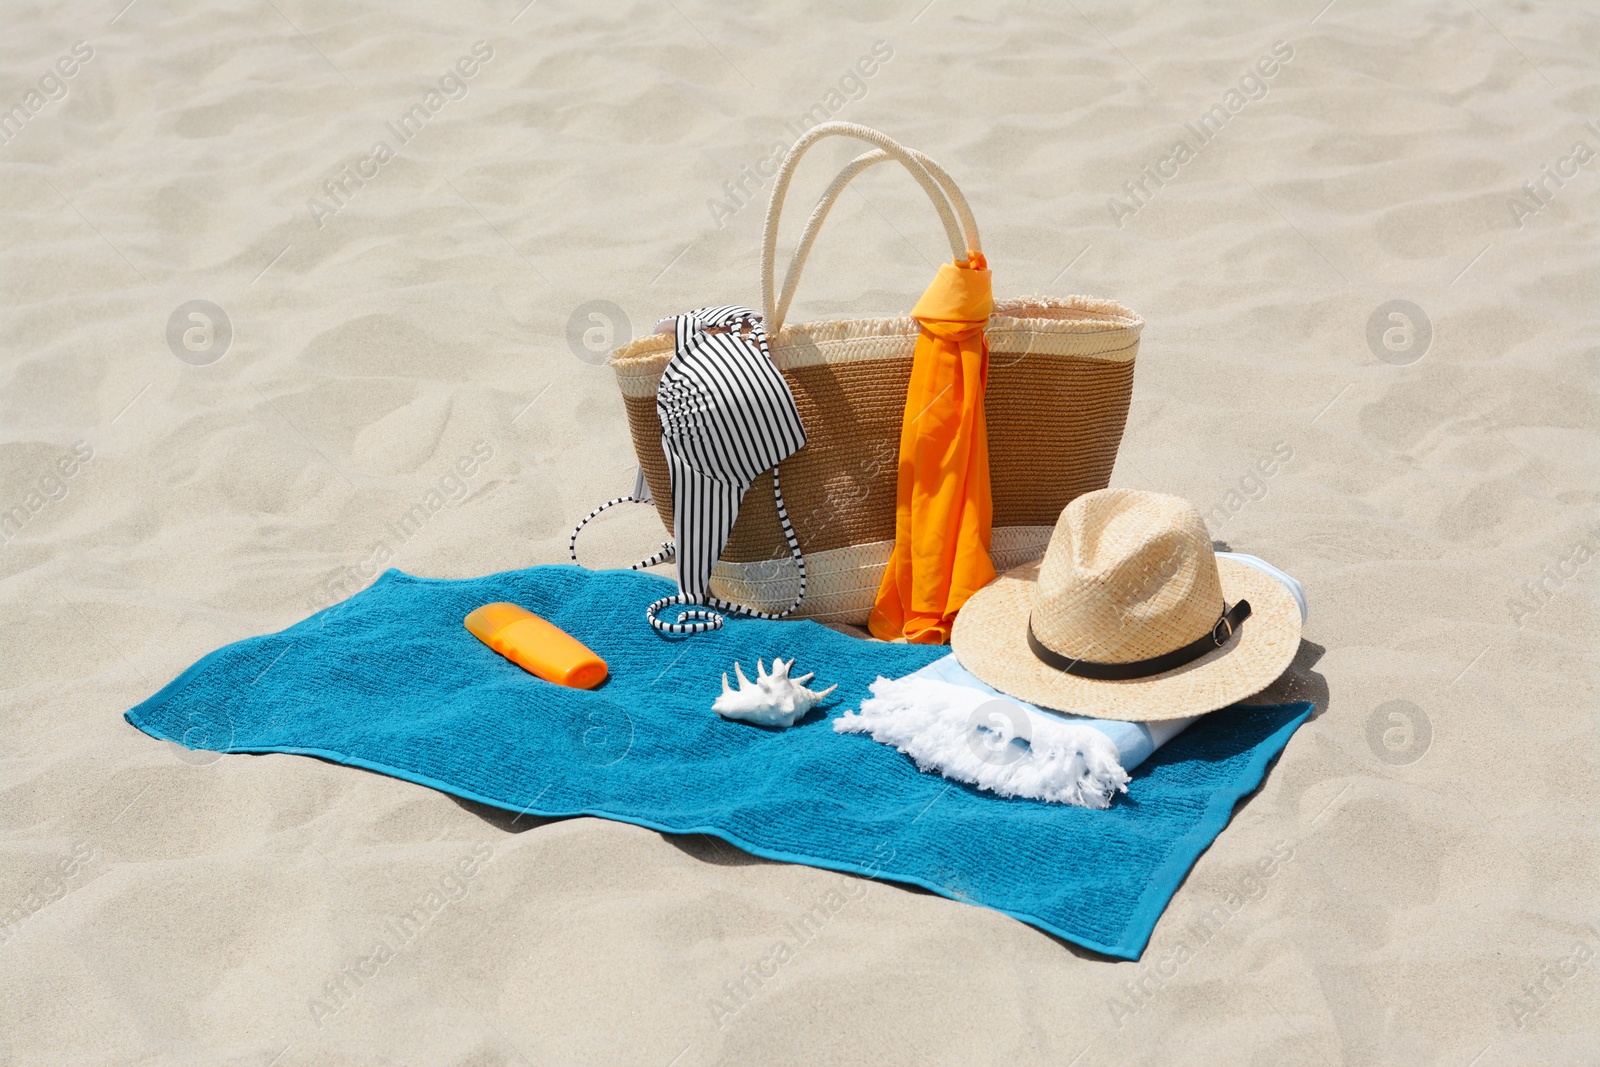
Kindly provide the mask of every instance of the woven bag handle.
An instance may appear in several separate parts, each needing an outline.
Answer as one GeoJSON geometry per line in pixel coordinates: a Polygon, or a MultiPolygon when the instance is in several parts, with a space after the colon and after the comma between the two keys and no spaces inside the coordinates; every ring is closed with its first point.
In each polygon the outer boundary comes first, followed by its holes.
{"type": "MultiPolygon", "coordinates": [[[[854,159],[836,177],[822,196],[807,222],[786,271],[784,284],[775,309],[775,315],[780,324],[785,320],[798,284],[801,270],[808,256],[822,223],[847,184],[867,168],[894,158],[884,151],[875,149],[854,159]]],[[[956,203],[974,239],[955,254],[958,261],[965,262],[968,251],[981,251],[977,244],[976,224],[960,191],[948,174],[929,158],[914,150],[907,149],[956,203]]],[[[954,217],[948,215],[948,206],[944,204],[945,210],[940,212],[947,224],[947,234],[953,241],[960,235],[954,228],[954,217]]]]}
{"type": "Polygon", "coordinates": [[[809,250],[822,223],[846,185],[869,166],[891,159],[901,163],[923,188],[938,211],[955,259],[965,263],[968,251],[982,252],[977,226],[967,201],[947,172],[919,152],[906,148],[878,130],[852,123],[830,122],[811,128],[789,149],[776,176],[765,222],[762,252],[762,288],[764,315],[769,336],[776,336],[793,296],[809,250]],[[869,142],[878,148],[854,159],[834,179],[812,213],[786,273],[781,305],[775,298],[776,238],[784,199],[799,159],[814,143],[827,136],[848,136],[869,142]]]}

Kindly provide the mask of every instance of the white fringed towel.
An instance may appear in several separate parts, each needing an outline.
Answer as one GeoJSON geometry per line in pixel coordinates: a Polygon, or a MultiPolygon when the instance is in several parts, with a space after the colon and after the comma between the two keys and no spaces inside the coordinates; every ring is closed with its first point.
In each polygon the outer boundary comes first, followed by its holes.
{"type": "Polygon", "coordinates": [[[1022,797],[1099,809],[1108,808],[1116,792],[1125,792],[1129,777],[1123,768],[1117,746],[1105,733],[1088,726],[1058,721],[1026,705],[965,686],[914,675],[899,679],[878,678],[858,713],[847,713],[834,721],[835,731],[863,733],[908,755],[922,771],[935,773],[1008,797],[1022,797]]]}

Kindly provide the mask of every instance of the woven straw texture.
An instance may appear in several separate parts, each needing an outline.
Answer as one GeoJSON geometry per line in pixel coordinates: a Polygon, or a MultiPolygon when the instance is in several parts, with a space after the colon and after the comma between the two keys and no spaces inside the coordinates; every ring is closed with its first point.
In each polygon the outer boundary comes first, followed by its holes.
{"type": "MultiPolygon", "coordinates": [[[[1051,526],[1071,499],[1107,485],[1124,428],[1142,322],[1132,311],[1110,301],[1075,297],[1019,300],[999,304],[988,326],[991,356],[986,402],[996,539],[1006,527],[1051,526]]],[[[788,510],[809,563],[823,553],[894,540],[895,531],[896,462],[918,324],[908,316],[785,326],[771,342],[772,357],[791,387],[807,431],[809,444],[779,466],[788,510]]],[[[672,337],[652,334],[619,349],[611,359],[626,406],[633,442],[663,523],[671,529],[671,493],[655,407],[655,387],[672,354],[672,337]]],[[[774,503],[769,495],[749,494],[721,559],[730,564],[756,564],[788,558],[774,503]]],[[[854,576],[854,594],[810,592],[797,616],[865,623],[887,555],[854,576]]],[[[717,593],[734,602],[757,607],[737,594],[717,593]]],[[[813,576],[823,583],[829,570],[825,563],[813,576]]]]}
{"type": "Polygon", "coordinates": [[[996,689],[1034,704],[1087,716],[1135,722],[1187,717],[1228,706],[1267,687],[1289,666],[1299,645],[1301,622],[1295,599],[1277,579],[1243,563],[1215,557],[1210,536],[1196,507],[1179,497],[1125,489],[1107,489],[1081,497],[1062,513],[1042,561],[1013,570],[973,596],[958,616],[951,640],[961,665],[996,689]],[[1029,622],[1040,643],[1064,656],[1103,663],[1132,663],[1177,650],[1211,631],[1225,607],[1248,599],[1253,612],[1220,647],[1182,667],[1143,679],[1104,681],[1070,675],[1040,662],[1027,643],[1029,622]]]}

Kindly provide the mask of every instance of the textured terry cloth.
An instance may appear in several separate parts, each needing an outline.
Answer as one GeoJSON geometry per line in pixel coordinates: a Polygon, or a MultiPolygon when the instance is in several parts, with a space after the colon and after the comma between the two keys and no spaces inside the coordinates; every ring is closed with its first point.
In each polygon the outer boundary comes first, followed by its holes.
{"type": "Polygon", "coordinates": [[[1101,953],[1136,959],[1177,886],[1312,709],[1308,703],[1246,709],[1206,718],[1155,754],[1106,812],[1002,798],[919,773],[905,756],[870,739],[836,734],[827,719],[860,702],[877,675],[903,675],[944,654],[943,648],[866,642],[813,623],[729,618],[724,628],[683,643],[637,624],[644,606],[675,586],[659,576],[558,566],[455,581],[420,579],[390,569],[366,590],[283,631],[237,642],[204,657],[126,717],[154,737],[219,751],[301,753],[385,773],[495,807],[542,817],[596,815],[667,832],[712,834],[755,855],[920,886],[950,898],[990,907],[1101,953]],[[530,675],[481,644],[461,624],[468,611],[495,600],[518,603],[567,630],[609,662],[612,677],[592,692],[558,687],[530,675]],[[782,654],[840,690],[793,728],[770,730],[722,719],[710,709],[725,669],[782,654]]]}
{"type": "Polygon", "coordinates": [[[947,644],[955,614],[971,595],[997,577],[990,557],[992,504],[984,402],[988,357],[985,328],[993,308],[991,275],[981,254],[969,251],[967,263],[944,263],[910,314],[919,322],[898,455],[895,542],[869,617],[869,629],[877,638],[928,644],[947,644]]]}
{"type": "Polygon", "coordinates": [[[863,701],[858,713],[841,715],[832,721],[836,733],[862,733],[909,756],[921,770],[998,794],[1105,810],[1118,791],[1125,791],[1129,779],[1119,761],[1118,749],[1103,732],[1045,715],[1025,704],[988,695],[978,689],[915,675],[900,679],[879,678],[871,685],[872,698],[863,701]]]}

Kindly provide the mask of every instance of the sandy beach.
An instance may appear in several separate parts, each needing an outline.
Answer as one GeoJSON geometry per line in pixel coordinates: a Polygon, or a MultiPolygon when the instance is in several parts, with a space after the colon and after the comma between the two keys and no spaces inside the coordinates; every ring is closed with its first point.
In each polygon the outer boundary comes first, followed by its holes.
{"type": "MultiPolygon", "coordinates": [[[[1600,1062],[1596,711],[1600,701],[1600,17],[1576,4],[1303,2],[1259,5],[806,3],[746,13],[715,4],[173,4],[114,1],[7,8],[1,18],[0,723],[0,1064],[1079,1064],[1579,1064],[1600,1062]],[[932,156],[959,181],[977,214],[998,297],[1084,294],[1121,301],[1146,320],[1114,484],[1180,494],[1200,505],[1215,539],[1278,564],[1305,583],[1311,611],[1297,663],[1261,700],[1313,700],[1317,711],[1186,880],[1137,963],[1101,958],[995,912],[888,884],[754,858],[709,837],[675,837],[602,819],[524,819],[405,782],[305,757],[194,752],[144,736],[122,714],[217,646],[281,629],[364,588],[386,567],[447,579],[566,561],[568,532],[595,505],[629,491],[636,462],[607,351],[689,307],[759,301],[760,240],[772,162],[821,117],[867,123],[932,156]],[[843,899],[775,972],[730,993],[804,912],[843,899]],[[428,922],[397,942],[392,918],[432,898],[428,922]]],[[[878,167],[841,200],[814,251],[790,320],[907,312],[947,253],[936,217],[906,175],[878,167]]],[[[620,567],[660,546],[661,524],[646,507],[613,511],[585,532],[585,564],[620,567]]],[[[829,177],[858,147],[835,140],[806,158],[781,254],[829,177]]]]}

